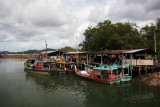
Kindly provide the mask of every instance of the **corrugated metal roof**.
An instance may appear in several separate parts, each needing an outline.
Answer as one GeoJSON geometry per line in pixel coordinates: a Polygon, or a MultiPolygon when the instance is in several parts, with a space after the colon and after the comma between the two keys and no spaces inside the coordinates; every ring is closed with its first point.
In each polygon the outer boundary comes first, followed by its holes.
{"type": "Polygon", "coordinates": [[[129,50],[113,50],[115,51],[110,51],[106,53],[108,54],[120,54],[124,52],[131,51],[129,50]]]}
{"type": "Polygon", "coordinates": [[[136,49],[134,50],[127,51],[125,52],[121,52],[124,53],[134,53],[145,50],[147,49],[136,49]]]}
{"type": "MultiPolygon", "coordinates": [[[[58,51],[48,51],[47,50],[47,54],[56,52],[58,51]]],[[[43,51],[40,53],[45,54],[46,52],[46,51],[43,51]]]]}
{"type": "Polygon", "coordinates": [[[73,54],[77,55],[76,54],[84,53],[85,52],[81,52],[77,51],[78,52],[71,52],[63,53],[67,55],[73,54]]]}

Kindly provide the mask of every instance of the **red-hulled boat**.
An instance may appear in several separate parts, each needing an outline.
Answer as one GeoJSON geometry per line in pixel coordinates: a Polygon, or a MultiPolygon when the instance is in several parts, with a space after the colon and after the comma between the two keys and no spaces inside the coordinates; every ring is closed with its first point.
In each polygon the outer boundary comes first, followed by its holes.
{"type": "Polygon", "coordinates": [[[103,83],[111,85],[116,84],[120,84],[120,77],[118,75],[118,68],[117,68],[113,66],[109,66],[105,65],[106,66],[96,67],[92,69],[84,70],[82,70],[76,69],[75,72],[77,75],[83,78],[85,78],[91,80],[97,81],[103,83]]]}

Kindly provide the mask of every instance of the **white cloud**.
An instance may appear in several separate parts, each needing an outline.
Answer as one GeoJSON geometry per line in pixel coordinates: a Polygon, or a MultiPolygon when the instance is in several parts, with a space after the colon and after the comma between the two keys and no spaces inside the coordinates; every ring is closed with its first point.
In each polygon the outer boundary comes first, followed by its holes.
{"type": "Polygon", "coordinates": [[[60,48],[66,46],[70,46],[75,47],[76,35],[78,38],[77,42],[79,43],[83,41],[84,39],[83,33],[88,26],[95,26],[98,22],[106,20],[111,20],[113,23],[118,22],[122,22],[127,21],[136,22],[140,27],[155,21],[156,17],[160,17],[160,4],[159,0],[141,0],[137,1],[133,0],[76,0],[0,0],[0,49],[12,51],[19,51],[31,49],[41,49],[45,47],[44,41],[47,40],[49,48],[60,48]]]}

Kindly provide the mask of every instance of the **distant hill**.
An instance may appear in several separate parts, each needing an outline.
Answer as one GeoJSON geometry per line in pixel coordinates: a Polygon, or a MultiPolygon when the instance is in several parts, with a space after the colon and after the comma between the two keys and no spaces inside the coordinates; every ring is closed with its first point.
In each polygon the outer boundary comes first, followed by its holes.
{"type": "MultiPolygon", "coordinates": [[[[30,54],[39,53],[43,51],[45,51],[45,49],[39,50],[33,49],[35,50],[30,50],[19,52],[8,52],[8,54],[30,54]]],[[[59,49],[57,49],[47,48],[47,51],[55,51],[59,49]]]]}
{"type": "Polygon", "coordinates": [[[6,51],[0,51],[0,54],[8,54],[10,52],[6,51]]]}

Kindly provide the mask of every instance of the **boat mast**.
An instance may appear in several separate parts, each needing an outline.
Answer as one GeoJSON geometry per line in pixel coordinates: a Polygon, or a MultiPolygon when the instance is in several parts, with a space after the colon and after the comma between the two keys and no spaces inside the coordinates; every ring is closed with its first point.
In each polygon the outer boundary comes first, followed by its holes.
{"type": "Polygon", "coordinates": [[[46,59],[48,59],[47,52],[47,43],[45,39],[46,48],[45,51],[46,55],[46,59]]]}
{"type": "MultiPolygon", "coordinates": [[[[155,25],[154,35],[154,39],[155,51],[155,62],[156,62],[157,58],[156,53],[156,33],[157,27],[155,25]]],[[[156,64],[156,63],[155,63],[155,64],[156,64]]]]}
{"type": "Polygon", "coordinates": [[[77,52],[77,46],[78,48],[77,43],[77,34],[76,37],[76,64],[78,64],[78,60],[77,62],[78,59],[77,52]]]}

